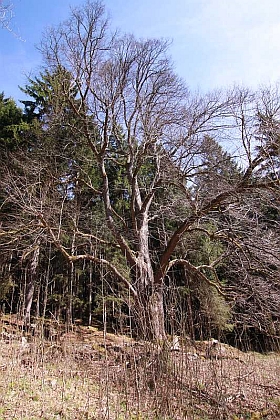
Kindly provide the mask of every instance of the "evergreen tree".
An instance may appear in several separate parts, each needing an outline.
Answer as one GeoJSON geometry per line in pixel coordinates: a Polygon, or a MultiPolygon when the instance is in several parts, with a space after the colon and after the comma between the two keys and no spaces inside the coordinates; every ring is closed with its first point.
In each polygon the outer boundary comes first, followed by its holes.
{"type": "Polygon", "coordinates": [[[28,130],[29,127],[26,121],[22,110],[18,107],[13,99],[9,98],[5,98],[3,91],[0,95],[0,147],[3,153],[4,150],[12,149],[20,145],[23,140],[23,133],[28,130]]]}

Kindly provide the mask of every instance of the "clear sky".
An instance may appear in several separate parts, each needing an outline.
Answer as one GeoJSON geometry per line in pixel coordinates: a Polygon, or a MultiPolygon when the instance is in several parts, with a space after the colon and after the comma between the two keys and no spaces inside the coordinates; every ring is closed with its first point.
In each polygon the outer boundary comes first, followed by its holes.
{"type": "MultiPolygon", "coordinates": [[[[191,89],[206,91],[235,84],[256,87],[261,84],[272,83],[280,79],[280,0],[109,0],[102,0],[111,16],[112,27],[118,27],[124,32],[134,33],[138,37],[152,37],[167,38],[171,40],[170,54],[174,63],[175,70],[187,83],[191,89]]],[[[36,75],[40,69],[41,57],[35,46],[40,43],[42,31],[47,27],[65,20],[69,14],[69,7],[81,5],[85,0],[12,0],[14,16],[11,23],[12,28],[24,41],[4,29],[0,29],[0,90],[17,100],[25,98],[18,88],[26,83],[26,75],[36,75]]],[[[9,0],[1,0],[4,4],[9,0]]]]}

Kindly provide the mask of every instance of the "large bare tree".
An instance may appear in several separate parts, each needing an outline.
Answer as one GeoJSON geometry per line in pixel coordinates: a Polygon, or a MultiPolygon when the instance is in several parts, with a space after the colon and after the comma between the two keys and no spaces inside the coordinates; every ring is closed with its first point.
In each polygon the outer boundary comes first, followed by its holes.
{"type": "MultiPolygon", "coordinates": [[[[67,123],[72,134],[72,140],[81,159],[86,161],[85,146],[90,150],[91,166],[97,171],[100,182],[98,186],[92,184],[90,171],[78,170],[76,182],[82,182],[90,188],[93,198],[102,201],[107,229],[97,235],[84,231],[77,221],[72,226],[75,240],[79,237],[86,238],[98,246],[104,244],[121,252],[125,270],[111,259],[96,253],[72,252],[63,241],[63,235],[43,203],[35,199],[24,204],[38,221],[40,227],[71,264],[81,260],[90,260],[106,266],[129,291],[132,298],[135,317],[142,334],[157,339],[165,338],[164,282],[168,271],[177,265],[182,265],[189,276],[208,285],[223,296],[223,291],[217,277],[213,280],[205,274],[205,267],[195,266],[184,255],[176,256],[176,250],[187,234],[202,230],[203,219],[219,208],[225,210],[253,191],[279,189],[279,172],[277,168],[276,137],[279,98],[274,91],[274,104],[268,92],[253,93],[248,90],[235,88],[227,92],[216,91],[207,95],[192,94],[174,72],[168,54],[168,42],[155,39],[139,40],[130,35],[121,36],[111,32],[102,3],[88,1],[83,7],[72,10],[70,19],[45,34],[41,47],[48,70],[65,69],[73,81],[60,79],[59,96],[76,117],[67,123]],[[220,174],[216,183],[210,182],[208,194],[194,186],[197,178],[205,169],[203,154],[207,145],[205,135],[210,135],[227,147],[240,162],[241,170],[234,178],[220,174]],[[152,244],[151,226],[163,217],[174,221],[158,239],[159,245],[155,253],[152,244]],[[117,191],[114,177],[121,177],[117,191]],[[73,86],[78,91],[78,99],[73,97],[73,86]],[[120,194],[126,206],[119,206],[120,194]],[[268,122],[274,126],[271,130],[266,129],[268,122]]],[[[58,112],[46,123],[66,124],[58,112]]],[[[222,237],[231,241],[223,232],[208,232],[209,238],[222,237]]],[[[208,268],[214,271],[219,259],[210,263],[208,268]]]]}

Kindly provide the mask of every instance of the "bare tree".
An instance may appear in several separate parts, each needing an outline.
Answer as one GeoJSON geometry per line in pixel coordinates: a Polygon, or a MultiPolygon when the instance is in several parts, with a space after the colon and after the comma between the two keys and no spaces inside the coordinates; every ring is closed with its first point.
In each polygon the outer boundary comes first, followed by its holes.
{"type": "MultiPolygon", "coordinates": [[[[41,48],[49,69],[64,69],[72,75],[72,86],[77,88],[79,101],[74,100],[69,84],[61,82],[60,93],[77,118],[69,124],[72,134],[72,140],[81,152],[81,159],[87,158],[83,151],[85,144],[93,157],[92,165],[98,172],[101,181],[98,188],[92,185],[90,175],[81,169],[77,178],[90,187],[94,197],[102,200],[111,246],[121,251],[126,267],[122,268],[108,258],[81,252],[74,255],[63,242],[63,238],[48,211],[34,199],[31,206],[23,196],[23,202],[48,237],[71,264],[81,260],[89,260],[106,266],[129,291],[134,302],[135,318],[143,335],[162,340],[165,336],[164,295],[163,291],[166,275],[175,265],[183,265],[189,276],[214,288],[220,295],[224,294],[217,276],[214,281],[206,275],[202,267],[196,266],[183,256],[176,256],[175,252],[188,233],[201,229],[204,218],[221,206],[227,208],[254,190],[273,189],[279,186],[278,174],[273,179],[267,177],[268,166],[272,170],[275,166],[275,159],[271,159],[271,148],[259,123],[261,110],[265,104],[264,95],[260,98],[250,91],[236,88],[228,92],[214,92],[207,95],[191,94],[184,84],[174,73],[168,57],[168,43],[157,39],[138,40],[131,36],[120,36],[110,32],[103,5],[98,2],[88,1],[84,7],[73,9],[70,19],[47,33],[43,39],[41,48]],[[220,182],[210,189],[208,196],[194,188],[196,175],[204,169],[203,155],[206,134],[214,136],[217,141],[229,143],[242,165],[240,176],[220,182]],[[164,215],[175,221],[169,228],[156,253],[152,248],[151,225],[164,215]],[[116,183],[112,176],[112,164],[122,180],[116,190],[116,183]],[[126,204],[125,208],[118,205],[119,193],[126,204]],[[261,141],[262,147],[256,148],[261,141]]],[[[74,223],[73,235],[93,240],[98,246],[109,240],[108,236],[90,235],[74,223]]],[[[209,268],[215,270],[216,261],[209,268]]],[[[213,231],[208,236],[214,238],[213,231]]]]}
{"type": "Polygon", "coordinates": [[[10,22],[12,18],[13,14],[12,9],[13,11],[13,6],[10,2],[6,3],[5,3],[1,0],[0,5],[0,23],[2,27],[3,28],[8,29],[10,32],[10,22]]]}
{"type": "Polygon", "coordinates": [[[13,22],[14,14],[14,5],[11,1],[1,0],[0,1],[0,26],[1,28],[6,30],[13,34],[15,37],[21,41],[26,41],[21,37],[20,32],[18,28],[14,28],[13,22]]]}

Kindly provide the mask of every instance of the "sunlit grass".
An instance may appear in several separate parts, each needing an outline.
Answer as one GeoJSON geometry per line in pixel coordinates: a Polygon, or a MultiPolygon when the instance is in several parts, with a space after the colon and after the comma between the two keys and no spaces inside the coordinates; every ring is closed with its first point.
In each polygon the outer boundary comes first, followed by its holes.
{"type": "Polygon", "coordinates": [[[79,328],[79,333],[63,334],[57,342],[50,343],[39,337],[29,337],[27,345],[21,342],[20,335],[16,335],[10,341],[0,340],[0,420],[17,419],[34,419],[56,420],[60,419],[79,420],[85,419],[132,420],[215,420],[223,419],[242,420],[255,420],[262,419],[275,420],[280,418],[280,354],[261,355],[257,353],[244,353],[225,345],[226,352],[222,358],[208,358],[205,350],[206,342],[193,343],[192,347],[183,347],[177,351],[171,351],[168,346],[160,346],[145,342],[135,342],[128,337],[109,334],[105,338],[102,331],[79,328]]]}

